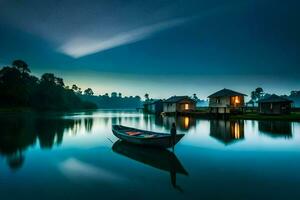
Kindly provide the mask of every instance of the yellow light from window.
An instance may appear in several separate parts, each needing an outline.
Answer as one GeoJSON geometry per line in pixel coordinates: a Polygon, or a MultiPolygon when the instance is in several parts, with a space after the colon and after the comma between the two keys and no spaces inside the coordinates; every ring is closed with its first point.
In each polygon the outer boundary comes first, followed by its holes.
{"type": "Polygon", "coordinates": [[[239,139],[240,137],[240,127],[238,123],[236,122],[234,126],[234,130],[235,132],[234,133],[235,139],[239,139]]]}
{"type": "Polygon", "coordinates": [[[188,110],[189,108],[189,104],[185,104],[184,107],[185,110],[188,110]]]}
{"type": "Polygon", "coordinates": [[[189,127],[189,117],[185,117],[184,120],[184,127],[187,128],[189,127]]]}
{"type": "Polygon", "coordinates": [[[240,103],[240,100],[238,96],[235,97],[235,102],[236,104],[240,103]]]}

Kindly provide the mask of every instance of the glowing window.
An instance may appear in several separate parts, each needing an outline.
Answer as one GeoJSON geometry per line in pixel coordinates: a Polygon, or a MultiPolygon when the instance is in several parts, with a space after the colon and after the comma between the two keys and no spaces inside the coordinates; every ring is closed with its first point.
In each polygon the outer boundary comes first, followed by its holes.
{"type": "Polygon", "coordinates": [[[240,103],[240,100],[238,96],[235,97],[235,102],[236,104],[240,103]]]}
{"type": "Polygon", "coordinates": [[[187,110],[189,109],[189,104],[184,104],[184,109],[187,110]]]}

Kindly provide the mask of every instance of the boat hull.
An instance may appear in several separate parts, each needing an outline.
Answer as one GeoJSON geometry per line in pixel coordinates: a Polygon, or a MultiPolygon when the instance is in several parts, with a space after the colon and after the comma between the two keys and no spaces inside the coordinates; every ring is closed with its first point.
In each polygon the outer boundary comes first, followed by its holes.
{"type": "Polygon", "coordinates": [[[181,139],[184,135],[185,134],[177,134],[174,139],[172,138],[170,134],[157,133],[155,132],[145,131],[128,127],[126,127],[122,126],[122,127],[137,131],[150,134],[156,135],[158,137],[148,138],[142,138],[128,135],[124,134],[124,131],[118,127],[121,127],[117,125],[113,125],[112,130],[113,134],[118,138],[129,143],[136,144],[136,145],[151,146],[165,148],[169,148],[177,144],[181,139]]]}

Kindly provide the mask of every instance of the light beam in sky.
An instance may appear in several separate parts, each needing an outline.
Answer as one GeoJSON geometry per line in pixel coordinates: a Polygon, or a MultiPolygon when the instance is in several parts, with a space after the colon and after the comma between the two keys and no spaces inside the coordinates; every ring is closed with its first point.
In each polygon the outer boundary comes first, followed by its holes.
{"type": "Polygon", "coordinates": [[[184,18],[175,19],[154,24],[146,26],[140,27],[136,29],[118,34],[106,39],[93,39],[82,37],[83,36],[76,38],[72,39],[64,44],[59,48],[59,51],[74,58],[78,58],[103,51],[116,47],[127,44],[133,43],[150,37],[156,33],[160,31],[180,25],[184,23],[190,19],[184,18]]]}

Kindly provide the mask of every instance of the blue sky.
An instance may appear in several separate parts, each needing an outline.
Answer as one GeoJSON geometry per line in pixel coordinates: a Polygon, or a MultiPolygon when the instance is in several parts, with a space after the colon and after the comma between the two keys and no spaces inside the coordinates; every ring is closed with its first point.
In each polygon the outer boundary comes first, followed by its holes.
{"type": "Polygon", "coordinates": [[[292,90],[300,90],[300,82],[296,79],[300,72],[300,59],[298,55],[300,49],[299,2],[295,0],[284,1],[280,0],[183,0],[172,0],[150,1],[126,0],[95,1],[63,0],[40,1],[34,0],[0,0],[0,65],[8,64],[14,59],[19,58],[28,62],[34,74],[39,75],[46,72],[54,72],[58,75],[63,77],[67,84],[75,83],[83,88],[90,87],[94,89],[98,95],[106,92],[119,91],[126,95],[138,95],[143,96],[146,92],[155,98],[166,98],[171,95],[191,95],[195,92],[199,97],[204,98],[217,90],[225,87],[248,93],[257,86],[263,87],[269,93],[288,93],[292,90]]]}

